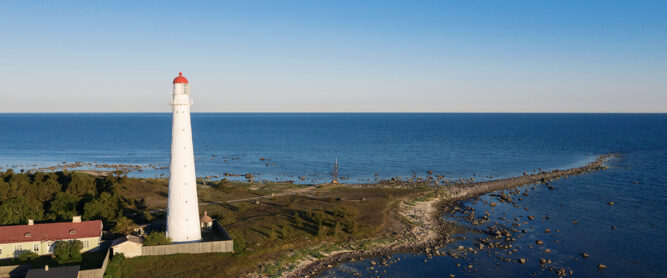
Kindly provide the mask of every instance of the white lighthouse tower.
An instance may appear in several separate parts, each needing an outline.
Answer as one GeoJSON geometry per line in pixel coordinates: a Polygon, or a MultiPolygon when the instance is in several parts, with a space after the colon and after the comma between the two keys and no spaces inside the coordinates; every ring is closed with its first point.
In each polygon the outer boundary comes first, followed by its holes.
{"type": "Polygon", "coordinates": [[[167,236],[171,238],[174,243],[196,242],[201,240],[201,233],[199,219],[199,213],[193,147],[190,114],[191,99],[190,94],[190,85],[187,79],[180,74],[173,81],[173,98],[172,102],[173,112],[170,176],[168,194],[167,223],[167,236]]]}

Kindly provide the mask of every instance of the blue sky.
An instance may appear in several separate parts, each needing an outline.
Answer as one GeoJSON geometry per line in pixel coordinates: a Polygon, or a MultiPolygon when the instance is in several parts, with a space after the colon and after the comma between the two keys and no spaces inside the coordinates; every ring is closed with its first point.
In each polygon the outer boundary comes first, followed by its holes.
{"type": "Polygon", "coordinates": [[[180,71],[191,80],[195,112],[667,112],[667,1],[260,1],[95,1],[0,1],[0,72],[4,83],[0,92],[0,112],[168,112],[172,78],[180,71]]]}

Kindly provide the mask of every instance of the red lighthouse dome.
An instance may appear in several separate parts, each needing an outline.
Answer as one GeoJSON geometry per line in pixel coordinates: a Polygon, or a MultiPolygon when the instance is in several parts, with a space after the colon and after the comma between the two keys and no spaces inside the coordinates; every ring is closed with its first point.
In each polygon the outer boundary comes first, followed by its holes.
{"type": "Polygon", "coordinates": [[[182,77],[182,72],[179,72],[179,76],[175,78],[174,77],[173,84],[182,83],[189,83],[187,79],[183,76],[182,77]]]}

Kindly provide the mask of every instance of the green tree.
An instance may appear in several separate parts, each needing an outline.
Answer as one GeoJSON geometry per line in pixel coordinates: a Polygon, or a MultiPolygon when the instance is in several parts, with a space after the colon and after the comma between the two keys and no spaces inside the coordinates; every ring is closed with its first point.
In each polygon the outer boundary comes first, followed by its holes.
{"type": "Polygon", "coordinates": [[[114,220],[114,225],[112,229],[110,230],[115,234],[127,234],[131,232],[134,226],[135,225],[133,221],[124,216],[119,216],[118,218],[114,220]]]}
{"type": "Polygon", "coordinates": [[[73,240],[71,241],[58,241],[55,246],[53,254],[55,255],[57,259],[60,263],[76,261],[81,261],[81,250],[83,246],[82,242],[78,240],[73,240]]]}
{"type": "Polygon", "coordinates": [[[32,219],[36,221],[42,220],[44,213],[42,204],[35,201],[28,200],[26,197],[21,196],[16,198],[12,198],[0,205],[0,225],[23,224],[27,223],[28,219],[32,219]]]}
{"type": "Polygon", "coordinates": [[[62,192],[58,192],[55,197],[50,204],[49,212],[56,216],[56,219],[61,220],[70,220],[74,216],[78,215],[77,206],[78,201],[79,202],[80,198],[69,193],[62,192]]]}
{"type": "Polygon", "coordinates": [[[0,178],[0,202],[2,202],[6,201],[9,197],[10,190],[10,186],[9,183],[5,182],[4,179],[0,178]]]}
{"type": "Polygon", "coordinates": [[[37,190],[36,199],[40,202],[44,203],[53,198],[53,195],[60,192],[62,187],[57,181],[55,176],[51,175],[47,175],[44,179],[37,182],[37,190]]]}
{"type": "Polygon", "coordinates": [[[171,239],[164,234],[166,233],[158,232],[152,232],[145,236],[145,238],[143,244],[145,246],[166,245],[171,244],[171,239]]]}
{"type": "Polygon", "coordinates": [[[9,187],[8,198],[18,197],[24,195],[26,189],[30,183],[30,179],[24,174],[13,174],[9,177],[8,184],[9,182],[9,187]]]}
{"type": "Polygon", "coordinates": [[[84,174],[70,173],[71,181],[67,185],[66,192],[78,196],[82,196],[86,194],[95,194],[97,190],[95,183],[94,177],[90,176],[91,175],[84,174]]]}
{"type": "Polygon", "coordinates": [[[88,202],[84,206],[84,211],[83,216],[85,220],[93,220],[100,219],[104,221],[107,225],[111,223],[115,219],[118,214],[119,208],[119,199],[106,192],[103,192],[99,197],[88,202]]]}

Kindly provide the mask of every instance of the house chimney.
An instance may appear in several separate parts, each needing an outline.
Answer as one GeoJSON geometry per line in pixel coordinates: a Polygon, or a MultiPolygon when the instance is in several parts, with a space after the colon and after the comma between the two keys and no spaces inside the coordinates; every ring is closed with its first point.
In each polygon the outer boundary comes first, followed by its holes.
{"type": "Polygon", "coordinates": [[[49,271],[49,266],[47,265],[45,265],[44,269],[45,271],[49,271]]]}
{"type": "Polygon", "coordinates": [[[28,225],[30,226],[34,225],[34,223],[33,219],[29,219],[28,221],[28,225]]]}
{"type": "Polygon", "coordinates": [[[72,222],[75,223],[80,223],[81,221],[81,216],[73,216],[73,218],[72,222]]]}

